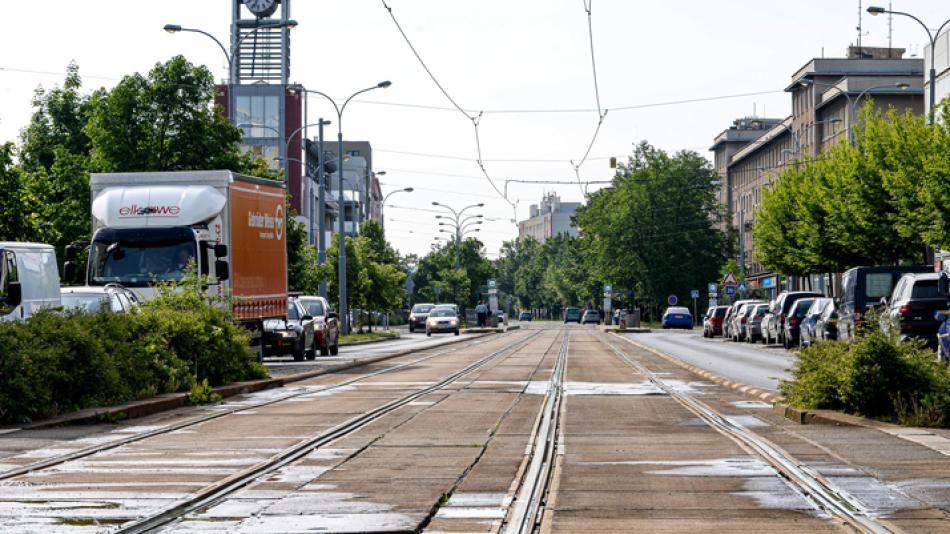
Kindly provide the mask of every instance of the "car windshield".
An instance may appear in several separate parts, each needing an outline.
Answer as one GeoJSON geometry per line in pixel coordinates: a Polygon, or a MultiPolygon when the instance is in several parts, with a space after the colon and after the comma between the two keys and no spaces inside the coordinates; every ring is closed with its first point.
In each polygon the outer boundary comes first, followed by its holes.
{"type": "Polygon", "coordinates": [[[453,310],[445,308],[436,309],[431,311],[428,317],[455,317],[455,314],[453,310]]]}
{"type": "Polygon", "coordinates": [[[314,300],[310,299],[306,300],[301,299],[300,302],[304,307],[309,315],[316,317],[324,315],[324,307],[322,301],[318,300],[314,300]]]}
{"type": "Polygon", "coordinates": [[[814,301],[813,299],[803,299],[796,302],[795,307],[794,315],[798,317],[803,317],[809,308],[810,308],[814,301]]]}
{"type": "Polygon", "coordinates": [[[916,299],[936,298],[940,296],[938,292],[938,285],[936,280],[918,280],[914,282],[911,298],[916,299]]]}
{"type": "Polygon", "coordinates": [[[297,306],[292,303],[288,305],[288,315],[287,315],[289,320],[299,320],[299,314],[297,306]]]}
{"type": "Polygon", "coordinates": [[[715,316],[720,318],[724,317],[728,309],[727,307],[716,308],[715,316]]]}
{"type": "Polygon", "coordinates": [[[156,282],[180,280],[190,265],[194,264],[196,256],[196,243],[193,236],[181,231],[151,229],[149,233],[140,230],[135,232],[103,231],[101,236],[97,237],[90,250],[90,283],[94,285],[103,285],[109,283],[117,283],[131,287],[145,287],[156,282]]]}
{"type": "Polygon", "coordinates": [[[74,294],[63,294],[61,299],[63,307],[68,310],[73,309],[77,309],[82,312],[95,313],[103,309],[109,309],[109,301],[108,297],[102,294],[74,294]]]}
{"type": "Polygon", "coordinates": [[[412,313],[427,313],[431,311],[434,305],[428,304],[416,304],[412,309],[412,313]]]}

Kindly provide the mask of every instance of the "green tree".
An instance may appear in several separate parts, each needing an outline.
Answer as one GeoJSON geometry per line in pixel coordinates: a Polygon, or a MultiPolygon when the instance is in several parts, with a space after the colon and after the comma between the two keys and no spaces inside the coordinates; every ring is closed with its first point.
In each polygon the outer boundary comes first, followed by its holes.
{"type": "Polygon", "coordinates": [[[14,162],[14,145],[10,143],[0,145],[0,241],[13,241],[29,239],[30,233],[30,227],[26,219],[27,207],[22,198],[22,171],[14,162]]]}

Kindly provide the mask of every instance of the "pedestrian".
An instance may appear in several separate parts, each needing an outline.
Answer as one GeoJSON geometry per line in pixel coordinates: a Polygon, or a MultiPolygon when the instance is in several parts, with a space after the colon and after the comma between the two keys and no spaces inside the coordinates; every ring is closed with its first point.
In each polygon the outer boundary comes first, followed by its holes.
{"type": "Polygon", "coordinates": [[[484,327],[487,321],[488,307],[480,300],[476,307],[476,311],[478,324],[479,327],[484,327]]]}

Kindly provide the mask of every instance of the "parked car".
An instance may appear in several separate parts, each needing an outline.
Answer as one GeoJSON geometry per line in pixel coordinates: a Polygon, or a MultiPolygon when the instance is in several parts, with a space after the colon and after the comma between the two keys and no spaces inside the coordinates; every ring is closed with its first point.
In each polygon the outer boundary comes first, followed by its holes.
{"type": "Polygon", "coordinates": [[[904,265],[897,266],[857,267],[846,271],[842,276],[842,287],[841,298],[838,308],[838,321],[837,326],[838,338],[847,341],[853,341],[859,328],[866,325],[863,319],[870,308],[879,306],[881,299],[890,297],[897,282],[905,273],[928,273],[933,271],[933,267],[926,265],[904,265]]]}
{"type": "Polygon", "coordinates": [[[764,303],[762,301],[754,300],[741,305],[733,317],[729,330],[731,335],[730,336],[733,341],[739,342],[745,340],[745,328],[751,314],[754,310],[756,305],[764,303]]]}
{"type": "Polygon", "coordinates": [[[425,329],[426,325],[426,321],[429,313],[436,305],[432,303],[418,303],[413,306],[410,312],[408,323],[409,332],[412,333],[417,329],[425,329]]]}
{"type": "Polygon", "coordinates": [[[939,273],[909,273],[902,276],[895,287],[890,299],[883,299],[879,326],[885,331],[892,329],[897,332],[900,340],[916,339],[923,340],[929,347],[937,349],[937,334],[942,322],[935,316],[935,312],[948,309],[950,305],[950,298],[945,292],[941,293],[938,282],[939,273]]]}
{"type": "Polygon", "coordinates": [[[831,305],[828,306],[818,318],[815,325],[815,340],[822,341],[834,340],[838,339],[838,313],[836,304],[832,301],[831,305]]]}
{"type": "Polygon", "coordinates": [[[763,320],[769,309],[769,304],[765,303],[761,303],[755,305],[747,320],[745,327],[745,340],[750,343],[755,343],[762,335],[761,325],[763,320]]]}
{"type": "Polygon", "coordinates": [[[693,318],[688,308],[684,307],[674,307],[672,306],[667,308],[662,316],[661,321],[662,328],[677,328],[692,329],[693,325],[693,318]]]}
{"type": "Polygon", "coordinates": [[[723,329],[722,334],[724,338],[732,338],[732,333],[731,329],[732,325],[732,320],[742,305],[752,301],[754,299],[742,299],[736,301],[730,305],[723,320],[723,329]]]}
{"type": "Polygon", "coordinates": [[[526,311],[522,311],[519,315],[519,321],[532,321],[533,317],[531,313],[531,312],[526,311]]]}
{"type": "Polygon", "coordinates": [[[61,301],[64,309],[78,309],[83,312],[94,313],[105,310],[117,313],[128,313],[140,303],[136,295],[131,291],[118,284],[108,284],[104,286],[66,286],[61,288],[61,301]]]}
{"type": "MultiPolygon", "coordinates": [[[[782,291],[774,301],[770,310],[772,314],[767,323],[763,323],[763,338],[766,345],[775,342],[784,345],[785,325],[786,318],[792,309],[795,302],[803,298],[812,298],[823,297],[821,293],[806,291],[782,291]]],[[[796,324],[795,328],[796,336],[798,331],[798,327],[796,324]]]]}
{"type": "Polygon", "coordinates": [[[290,353],[295,361],[301,361],[305,359],[316,359],[315,330],[314,318],[310,316],[301,304],[297,301],[296,297],[289,297],[288,302],[287,319],[271,319],[264,322],[263,343],[264,356],[272,356],[290,353]]]}
{"type": "Polygon", "coordinates": [[[950,310],[936,311],[934,315],[935,320],[941,321],[938,331],[937,338],[938,347],[937,348],[937,357],[939,361],[947,362],[950,361],[950,310]]]}
{"type": "Polygon", "coordinates": [[[795,301],[787,314],[783,326],[782,339],[782,343],[785,349],[790,349],[796,346],[800,346],[800,341],[801,325],[807,312],[814,303],[815,298],[802,298],[795,301]]]}
{"type": "Polygon", "coordinates": [[[321,355],[337,355],[339,347],[339,323],[337,314],[331,310],[326,300],[318,296],[308,296],[304,295],[297,297],[298,302],[304,307],[308,315],[313,317],[314,323],[315,343],[321,355]]]}
{"type": "Polygon", "coordinates": [[[808,346],[814,341],[818,339],[818,321],[825,312],[828,307],[834,307],[834,303],[833,299],[824,297],[814,299],[811,306],[806,312],[800,324],[800,346],[808,346]]]}
{"type": "Polygon", "coordinates": [[[723,331],[723,319],[729,307],[730,306],[711,306],[704,317],[703,324],[703,336],[709,338],[715,337],[717,335],[722,335],[723,331]]]}
{"type": "Polygon", "coordinates": [[[460,322],[458,317],[451,307],[433,308],[428,315],[425,328],[427,337],[435,333],[441,333],[450,332],[457,336],[460,334],[460,322]]]}
{"type": "Polygon", "coordinates": [[[499,326],[503,325],[507,326],[508,322],[507,315],[503,310],[500,309],[495,311],[493,315],[496,319],[496,325],[499,326]]]}
{"type": "Polygon", "coordinates": [[[565,309],[564,314],[564,323],[572,322],[581,323],[581,312],[579,308],[574,307],[570,307],[565,309]]]}
{"type": "Polygon", "coordinates": [[[772,311],[772,306],[774,305],[774,301],[770,301],[768,310],[763,317],[760,324],[760,335],[759,339],[762,343],[767,345],[769,344],[769,340],[767,336],[767,328],[769,324],[772,324],[774,316],[775,315],[772,311]]]}
{"type": "Polygon", "coordinates": [[[732,340],[737,342],[741,341],[745,341],[745,334],[746,326],[756,307],[760,304],[765,304],[760,300],[753,300],[741,305],[732,320],[732,324],[729,328],[732,340]]]}
{"type": "Polygon", "coordinates": [[[583,324],[593,323],[596,324],[600,324],[600,316],[598,310],[590,309],[586,309],[583,313],[582,318],[580,322],[583,324]]]}

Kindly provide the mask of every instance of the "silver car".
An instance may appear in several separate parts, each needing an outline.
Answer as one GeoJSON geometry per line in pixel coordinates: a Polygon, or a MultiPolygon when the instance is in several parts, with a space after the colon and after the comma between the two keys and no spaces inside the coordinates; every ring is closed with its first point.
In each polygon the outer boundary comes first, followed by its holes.
{"type": "Polygon", "coordinates": [[[762,328],[763,320],[769,309],[769,304],[764,303],[760,304],[757,304],[749,316],[745,326],[745,340],[750,343],[754,343],[762,338],[762,328]]]}

